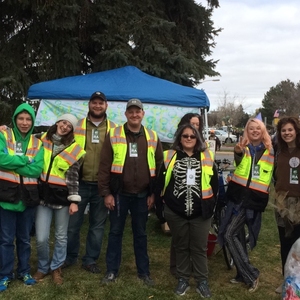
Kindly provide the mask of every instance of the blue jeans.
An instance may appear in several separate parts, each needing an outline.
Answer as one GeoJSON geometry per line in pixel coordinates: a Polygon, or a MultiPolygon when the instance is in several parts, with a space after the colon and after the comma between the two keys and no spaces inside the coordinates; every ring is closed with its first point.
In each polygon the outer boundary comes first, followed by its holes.
{"type": "Polygon", "coordinates": [[[140,276],[149,275],[149,258],[147,252],[147,242],[146,225],[148,218],[147,196],[143,197],[119,195],[115,197],[116,206],[114,210],[110,211],[109,217],[110,219],[110,229],[106,257],[107,273],[113,273],[117,275],[120,267],[122,252],[122,242],[123,234],[126,218],[128,214],[128,210],[130,210],[131,216],[131,223],[133,235],[135,260],[139,277],[140,276]]]}
{"type": "Polygon", "coordinates": [[[80,242],[80,230],[84,220],[84,212],[89,202],[89,227],[86,239],[86,252],[82,259],[83,265],[95,264],[100,255],[105,225],[108,213],[108,210],[105,206],[103,197],[99,196],[98,187],[97,183],[90,183],[81,181],[79,187],[79,195],[81,196],[81,200],[78,205],[78,212],[70,217],[68,229],[68,242],[66,263],[72,264],[76,262],[79,256],[80,242]]]}
{"type": "Polygon", "coordinates": [[[67,232],[69,217],[69,207],[65,206],[60,209],[54,209],[44,206],[40,205],[37,207],[36,218],[36,242],[37,246],[38,266],[38,271],[47,274],[51,270],[55,270],[61,266],[64,262],[66,257],[67,243],[67,232]],[[53,253],[52,260],[50,257],[49,241],[51,224],[53,215],[54,216],[55,238],[54,248],[53,253]]]}
{"type": "Polygon", "coordinates": [[[23,277],[25,274],[30,273],[30,258],[31,252],[30,237],[30,233],[34,220],[35,208],[28,207],[22,212],[17,212],[6,210],[0,207],[0,279],[6,276],[11,279],[14,277],[13,268],[14,270],[14,241],[16,237],[16,246],[18,262],[17,267],[17,272],[18,276],[23,277]]]}

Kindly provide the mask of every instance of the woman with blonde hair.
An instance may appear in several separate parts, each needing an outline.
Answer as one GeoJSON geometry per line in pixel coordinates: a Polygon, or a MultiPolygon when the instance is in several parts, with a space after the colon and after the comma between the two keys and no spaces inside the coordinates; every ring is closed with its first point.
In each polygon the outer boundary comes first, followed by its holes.
{"type": "Polygon", "coordinates": [[[234,157],[236,168],[228,187],[227,194],[228,204],[225,216],[221,221],[221,225],[218,238],[220,245],[226,243],[234,261],[237,271],[237,276],[229,281],[232,283],[244,283],[248,286],[250,294],[258,289],[259,276],[259,270],[250,263],[245,242],[240,237],[240,233],[247,225],[249,232],[249,241],[251,249],[255,247],[258,237],[261,225],[261,216],[268,202],[269,196],[269,187],[272,176],[274,160],[274,152],[272,146],[271,139],[263,122],[257,119],[251,118],[246,124],[243,138],[238,142],[234,148],[234,157]]]}

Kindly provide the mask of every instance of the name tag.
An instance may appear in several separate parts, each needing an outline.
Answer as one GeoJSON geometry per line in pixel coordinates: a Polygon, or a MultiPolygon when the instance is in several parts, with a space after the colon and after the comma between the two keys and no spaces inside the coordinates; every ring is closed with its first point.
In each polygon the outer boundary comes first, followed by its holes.
{"type": "Polygon", "coordinates": [[[258,165],[254,165],[252,169],[252,178],[258,179],[260,174],[260,166],[258,165]]]}
{"type": "Polygon", "coordinates": [[[22,155],[24,154],[22,148],[22,143],[20,142],[16,142],[14,148],[15,155],[22,155]]]}
{"type": "Polygon", "coordinates": [[[98,129],[92,129],[92,141],[90,142],[95,143],[99,143],[100,139],[99,138],[99,133],[98,129]]]}
{"type": "Polygon", "coordinates": [[[186,179],[187,185],[195,185],[195,169],[188,169],[187,172],[187,177],[186,179]]]}
{"type": "Polygon", "coordinates": [[[129,143],[129,157],[138,157],[138,150],[137,143],[129,143]]]}
{"type": "Polygon", "coordinates": [[[290,184],[297,184],[299,183],[298,176],[298,170],[295,168],[290,168],[290,184]]]}

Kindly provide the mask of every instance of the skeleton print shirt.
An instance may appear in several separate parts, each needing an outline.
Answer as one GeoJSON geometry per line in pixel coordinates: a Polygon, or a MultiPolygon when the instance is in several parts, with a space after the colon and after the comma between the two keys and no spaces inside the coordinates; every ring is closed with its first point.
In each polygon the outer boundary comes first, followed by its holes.
{"type": "Polygon", "coordinates": [[[177,158],[173,170],[170,182],[167,188],[164,196],[164,200],[170,209],[186,218],[192,218],[201,215],[201,201],[202,197],[201,188],[201,167],[200,154],[199,152],[195,153],[191,156],[188,156],[185,152],[179,151],[177,153],[177,158]],[[188,180],[187,176],[188,170],[193,170],[192,173],[195,174],[192,184],[188,184],[187,180],[188,180]]]}

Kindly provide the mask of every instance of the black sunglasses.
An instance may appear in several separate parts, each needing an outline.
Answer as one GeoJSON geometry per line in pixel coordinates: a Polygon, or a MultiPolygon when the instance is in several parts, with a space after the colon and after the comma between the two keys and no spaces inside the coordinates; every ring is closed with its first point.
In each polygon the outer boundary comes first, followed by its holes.
{"type": "Polygon", "coordinates": [[[180,136],[186,139],[190,138],[191,139],[196,139],[196,136],[194,135],[183,134],[180,136]]]}

